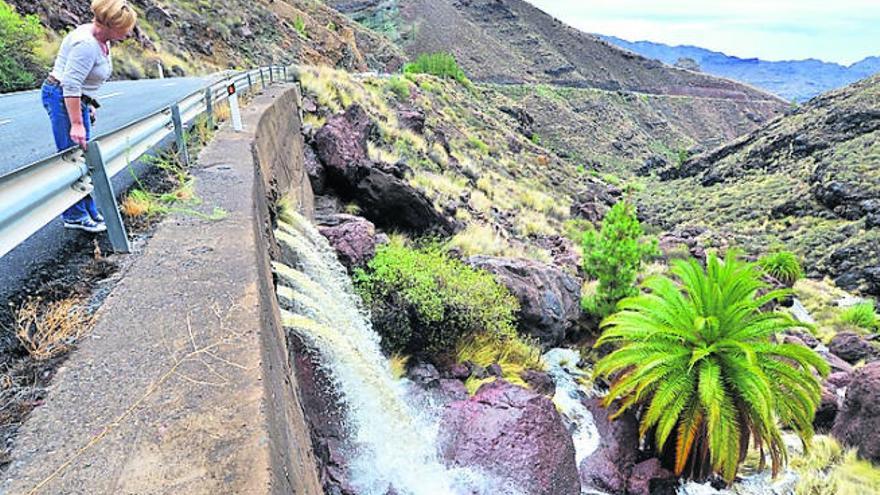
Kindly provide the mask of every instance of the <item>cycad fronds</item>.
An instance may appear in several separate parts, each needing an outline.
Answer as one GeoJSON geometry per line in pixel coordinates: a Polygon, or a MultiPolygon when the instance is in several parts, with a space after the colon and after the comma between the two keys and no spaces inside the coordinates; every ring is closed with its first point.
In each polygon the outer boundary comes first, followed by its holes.
{"type": "Polygon", "coordinates": [[[772,336],[799,324],[788,315],[776,312],[763,313],[760,308],[770,301],[786,295],[789,291],[771,291],[758,297],[759,290],[766,288],[755,265],[739,261],[731,252],[723,261],[711,254],[704,270],[695,260],[675,262],[672,272],[676,280],[662,276],[650,278],[643,283],[644,294],[622,300],[616,313],[603,320],[604,331],[596,346],[612,342],[620,347],[597,363],[594,371],[600,376],[615,376],[604,404],[620,400],[620,412],[631,407],[642,407],[640,432],[643,436],[653,432],[656,448],[672,458],[671,464],[677,474],[704,480],[712,471],[731,482],[751,440],[761,453],[769,455],[775,475],[787,458],[778,424],[793,428],[805,442],[813,435],[812,420],[820,398],[820,386],[812,371],[826,376],[829,367],[815,352],[803,346],[773,343],[772,336]]]}

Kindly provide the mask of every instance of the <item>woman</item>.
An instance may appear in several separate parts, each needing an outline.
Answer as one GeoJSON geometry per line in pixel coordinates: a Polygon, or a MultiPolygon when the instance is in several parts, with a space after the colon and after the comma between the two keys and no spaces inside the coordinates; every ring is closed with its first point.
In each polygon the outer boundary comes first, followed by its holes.
{"type": "MultiPolygon", "coordinates": [[[[110,41],[122,41],[131,33],[137,18],[136,11],[124,0],[93,0],[91,7],[95,22],[79,26],[64,38],[52,70],[42,87],[42,101],[51,121],[56,146],[59,152],[78,145],[85,149],[91,136],[91,126],[95,121],[98,104],[95,99],[99,89],[112,73],[112,61],[110,55],[110,41]]],[[[65,228],[82,230],[94,233],[106,231],[106,227],[92,197],[88,196],[61,214],[65,228]]]]}

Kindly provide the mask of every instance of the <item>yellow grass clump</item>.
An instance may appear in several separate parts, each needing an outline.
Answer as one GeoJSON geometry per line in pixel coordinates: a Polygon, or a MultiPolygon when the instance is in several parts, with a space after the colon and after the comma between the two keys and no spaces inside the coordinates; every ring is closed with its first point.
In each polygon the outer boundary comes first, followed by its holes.
{"type": "Polygon", "coordinates": [[[75,298],[70,298],[58,301],[45,303],[38,299],[31,299],[24,303],[16,313],[15,322],[15,334],[22,345],[32,357],[38,360],[47,360],[58,356],[68,351],[91,327],[93,323],[93,318],[83,306],[83,302],[75,298]]]}

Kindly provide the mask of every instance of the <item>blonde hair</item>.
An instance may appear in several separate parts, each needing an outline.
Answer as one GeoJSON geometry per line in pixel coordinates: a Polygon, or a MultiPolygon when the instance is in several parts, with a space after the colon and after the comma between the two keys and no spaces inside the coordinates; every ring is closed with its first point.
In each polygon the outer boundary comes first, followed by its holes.
{"type": "Polygon", "coordinates": [[[137,18],[137,14],[133,7],[128,4],[127,0],[93,0],[91,4],[91,9],[95,16],[95,21],[100,24],[111,29],[123,29],[131,30],[135,25],[137,18]]]}

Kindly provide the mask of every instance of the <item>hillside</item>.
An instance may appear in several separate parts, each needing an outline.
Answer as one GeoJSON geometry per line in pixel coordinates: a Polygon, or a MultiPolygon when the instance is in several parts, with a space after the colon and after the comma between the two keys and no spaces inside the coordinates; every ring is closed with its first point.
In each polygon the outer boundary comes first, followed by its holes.
{"type": "Polygon", "coordinates": [[[880,71],[880,57],[870,57],[847,66],[813,59],[785,61],[768,61],[755,58],[741,58],[689,45],[672,46],[648,41],[640,41],[632,42],[612,36],[598,35],[604,40],[650,59],[655,59],[670,65],[675,65],[681,62],[687,64],[696,63],[695,70],[747,83],[775,94],[787,100],[805,101],[822,93],[843,87],[880,71]]]}
{"type": "MultiPolygon", "coordinates": [[[[328,65],[354,71],[377,70],[393,70],[401,65],[405,55],[386,38],[355,23],[322,3],[308,0],[225,0],[210,2],[191,0],[132,0],[132,4],[140,15],[134,38],[115,47],[115,77],[125,79],[157,76],[157,62],[162,62],[166,74],[179,75],[200,74],[220,69],[247,67],[272,63],[303,63],[328,65]]],[[[74,26],[91,20],[88,1],[79,0],[47,1],[7,0],[21,15],[32,14],[38,16],[45,29],[45,43],[40,49],[44,64],[47,68],[64,32],[74,26]]],[[[38,82],[45,71],[33,75],[38,82]]]]}
{"type": "Polygon", "coordinates": [[[369,25],[382,25],[386,32],[392,31],[410,56],[425,52],[448,51],[454,53],[470,77],[479,81],[508,84],[537,83],[671,95],[721,97],[742,100],[773,99],[761,91],[730,81],[669,67],[618,48],[567,25],[522,0],[479,0],[464,2],[452,1],[409,0],[353,2],[346,0],[333,0],[329,4],[369,25]]]}
{"type": "Polygon", "coordinates": [[[861,289],[873,295],[880,295],[880,146],[880,80],[879,75],[817,98],[797,111],[733,142],[693,158],[660,173],[665,182],[660,182],[641,198],[647,215],[660,225],[691,223],[708,227],[755,252],[781,242],[803,256],[814,275],[831,275],[843,289],[861,289]]]}

